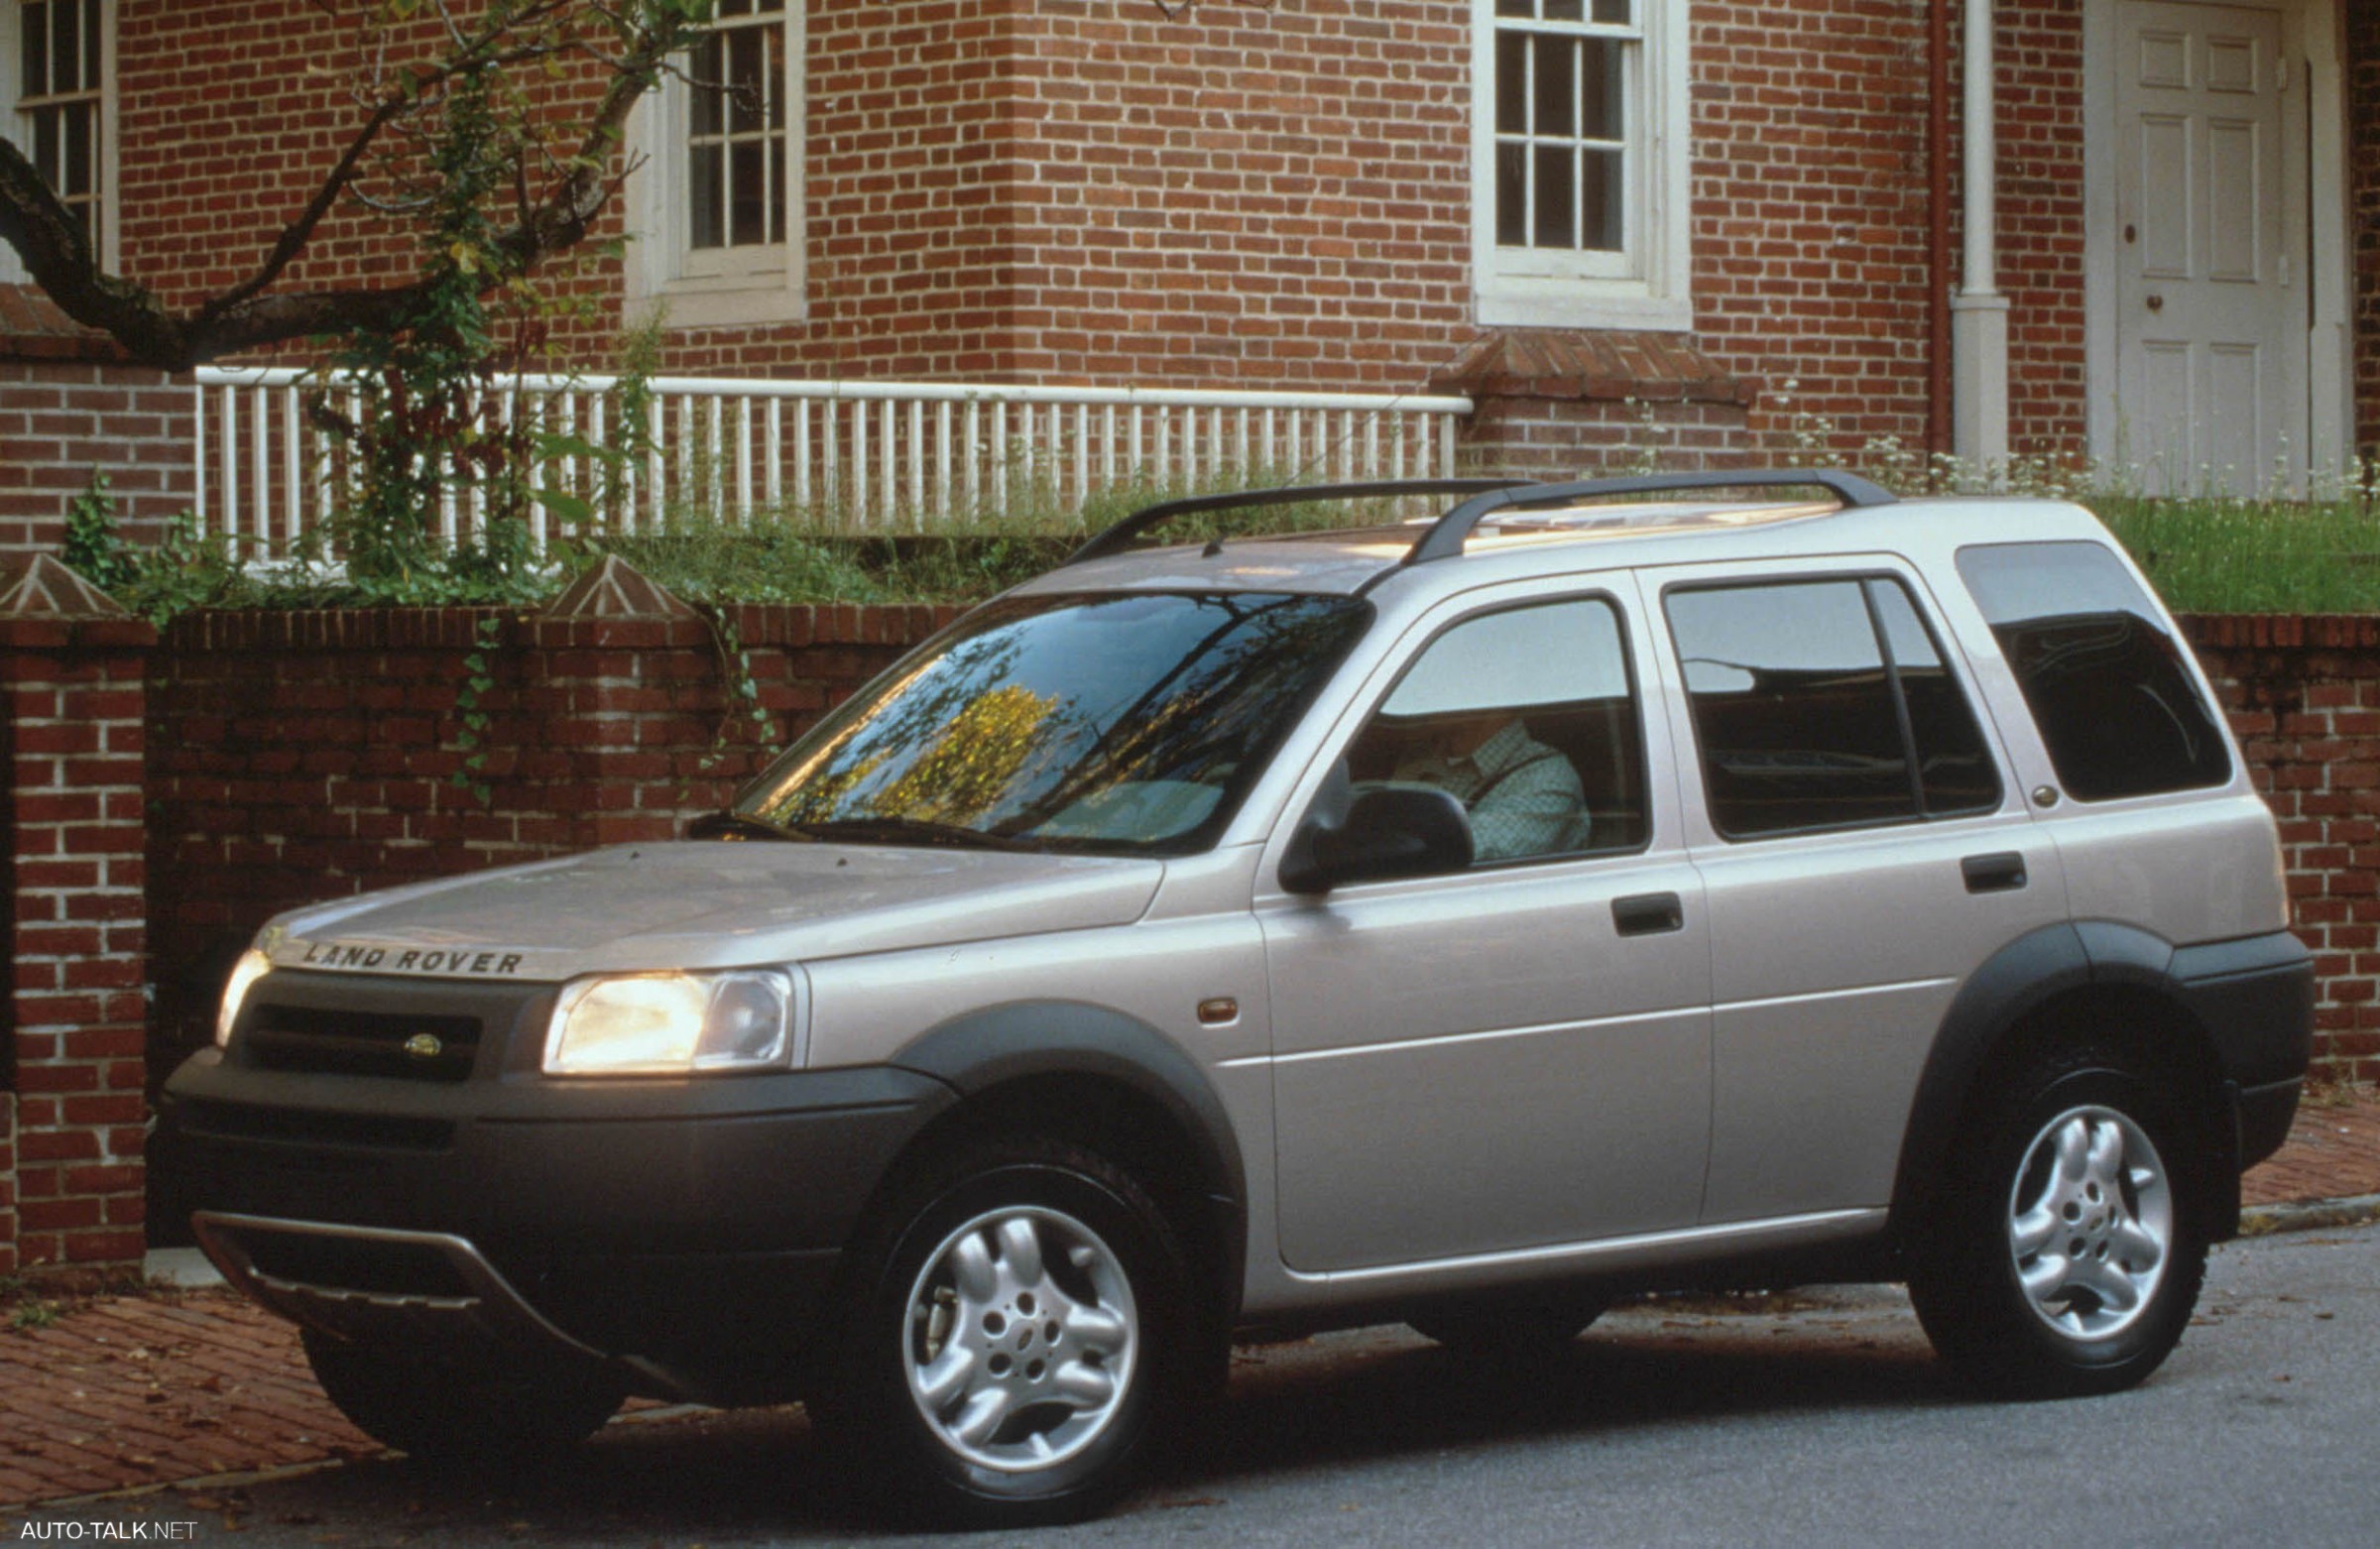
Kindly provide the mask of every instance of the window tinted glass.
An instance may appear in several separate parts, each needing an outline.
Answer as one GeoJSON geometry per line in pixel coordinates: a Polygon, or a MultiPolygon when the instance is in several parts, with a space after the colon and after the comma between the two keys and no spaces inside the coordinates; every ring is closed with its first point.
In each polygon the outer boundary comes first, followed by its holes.
{"type": "Polygon", "coordinates": [[[1935,640],[1901,582],[1880,577],[1695,589],[1671,593],[1667,606],[1696,722],[1713,824],[1730,838],[1992,810],[2001,800],[2000,778],[1977,721],[1935,640]]]}
{"type": "Polygon", "coordinates": [[[1920,774],[1921,793],[1926,813],[1933,816],[1997,808],[2001,794],[2000,779],[1973,712],[1905,589],[1898,582],[1879,579],[1867,582],[1909,715],[1920,774]]]}
{"type": "Polygon", "coordinates": [[[1974,546],[1960,550],[1958,566],[2013,668],[2062,783],[2077,799],[2103,799],[2221,784],[2231,776],[2227,742],[2148,597],[2115,556],[2097,543],[2063,542],[1974,546]]]}
{"type": "Polygon", "coordinates": [[[1425,648],[1349,750],[1349,772],[1358,784],[1429,784],[1463,801],[1472,821],[1476,860],[1485,863],[1636,848],[1647,833],[1640,725],[1619,616],[1608,602],[1593,599],[1513,609],[1477,617],[1448,629],[1425,648]]]}
{"type": "Polygon", "coordinates": [[[1908,764],[1901,720],[1861,581],[1845,580],[1674,591],[1666,601],[1670,625],[1682,663],[1703,760],[1709,805],[1715,827],[1731,837],[1915,819],[1920,810],[1908,764]]]}
{"type": "Polygon", "coordinates": [[[1209,843],[1286,731],[1370,618],[1369,605],[1354,598],[1258,594],[1030,596],[990,603],[839,709],[794,745],[738,797],[734,811],[761,823],[809,836],[875,842],[979,843],[1175,854],[1209,843]]]}

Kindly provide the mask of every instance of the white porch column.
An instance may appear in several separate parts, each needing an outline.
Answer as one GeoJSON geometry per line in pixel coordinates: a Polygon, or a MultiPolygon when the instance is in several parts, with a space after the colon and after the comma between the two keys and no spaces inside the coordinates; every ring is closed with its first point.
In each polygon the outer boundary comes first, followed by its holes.
{"type": "Polygon", "coordinates": [[[1963,460],[1983,467],[2004,463],[2009,453],[2007,352],[2009,300],[1996,287],[1996,170],[1994,19],[1993,0],[1965,0],[1964,54],[1964,242],[1961,289],[1953,299],[1955,451],[1963,460]]]}

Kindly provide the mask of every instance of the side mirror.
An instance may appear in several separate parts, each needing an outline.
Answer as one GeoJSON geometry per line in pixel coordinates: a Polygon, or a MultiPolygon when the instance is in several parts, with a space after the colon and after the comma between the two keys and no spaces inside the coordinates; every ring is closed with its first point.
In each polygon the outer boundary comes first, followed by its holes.
{"type": "Polygon", "coordinates": [[[1298,829],[1281,869],[1281,885],[1292,894],[1320,894],[1349,884],[1450,874],[1472,865],[1475,843],[1463,804],[1448,792],[1431,788],[1390,787],[1367,790],[1355,797],[1343,822],[1333,824],[1319,814],[1310,814],[1298,829]]]}

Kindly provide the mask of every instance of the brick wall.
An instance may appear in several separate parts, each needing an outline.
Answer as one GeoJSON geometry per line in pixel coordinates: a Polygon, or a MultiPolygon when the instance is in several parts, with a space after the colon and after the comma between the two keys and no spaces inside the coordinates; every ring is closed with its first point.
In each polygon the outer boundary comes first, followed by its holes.
{"type": "Polygon", "coordinates": [[[2009,333],[2010,448],[2019,455],[2080,456],[2087,452],[2088,382],[2085,371],[2084,143],[2082,7],[2074,0],[1997,0],[1998,279],[2011,303],[2009,333]]]}
{"type": "Polygon", "coordinates": [[[191,392],[163,375],[92,361],[14,361],[0,357],[0,552],[55,545],[61,540],[67,505],[86,488],[94,468],[107,470],[125,537],[153,541],[168,517],[191,505],[191,392]]]}
{"type": "MultiPolygon", "coordinates": [[[[1144,0],[811,0],[807,8],[807,317],[798,323],[675,332],[668,369],[1414,389],[1471,344],[1469,0],[1299,0],[1295,5],[1198,4],[1169,21],[1144,0]]],[[[1731,373],[1756,386],[1798,380],[1801,408],[1838,417],[1847,438],[1920,433],[1925,417],[1924,9],[1905,0],[1831,0],[1787,10],[1746,0],[1695,4],[1696,286],[1703,341],[1731,373]]],[[[127,7],[120,46],[126,257],[133,273],[185,302],[252,266],[353,118],[338,72],[356,63],[350,36],[312,7],[281,4],[127,7]],[[275,82],[270,111],[259,112],[254,80],[275,82]]],[[[308,284],[385,275],[405,248],[368,216],[341,213],[291,279],[308,284]]],[[[617,315],[618,273],[603,267],[588,282],[606,319],[617,315]]]]}
{"type": "Polygon", "coordinates": [[[2320,987],[2316,1050],[2335,1074],[2361,1081],[2380,1079],[2380,616],[2314,618],[2238,616],[2185,619],[2185,628],[2226,706],[2259,786],[2276,812],[2287,861],[2295,928],[2316,954],[2320,987]]]}
{"type": "MultiPolygon", "coordinates": [[[[154,632],[136,621],[73,623],[0,619],[0,686],[4,686],[8,783],[4,831],[8,854],[5,909],[12,951],[8,1032],[12,1048],[13,1147],[13,1202],[6,1170],[0,1167],[0,1266],[19,1269],[136,1262],[143,1249],[144,1051],[148,1011],[144,993],[144,670],[154,632]]],[[[0,1148],[9,1146],[9,1117],[0,1113],[0,1148]]]]}
{"type": "Polygon", "coordinates": [[[191,616],[174,624],[153,662],[150,859],[155,879],[154,975],[159,1001],[153,1059],[161,1068],[210,1034],[213,1000],[230,961],[271,913],[305,901],[604,845],[672,837],[686,818],[718,808],[759,760],[950,615],[934,608],[769,607],[732,613],[772,724],[764,735],[722,725],[730,716],[713,633],[702,621],[526,618],[489,609],[191,616]],[[478,706],[493,718],[475,755],[459,744],[465,660],[492,627],[494,685],[478,706]],[[487,800],[450,781],[459,771],[487,788],[487,800]]]}
{"type": "MultiPolygon", "coordinates": [[[[663,365],[677,371],[1416,389],[1470,347],[1469,7],[1465,0],[1311,0],[1268,6],[1208,0],[1169,21],[1143,0],[810,0],[807,9],[807,317],[794,323],[673,331],[663,365]]],[[[1916,0],[1822,0],[1798,7],[1698,0],[1692,6],[1696,345],[1753,393],[1743,444],[1789,451],[1797,415],[1833,419],[1845,448],[1884,434],[1919,443],[1927,412],[1926,6],[1916,0]]],[[[209,4],[124,7],[119,44],[127,270],[184,303],[250,269],[354,122],[341,74],[359,64],[353,31],[312,6],[209,4]],[[268,111],[250,86],[274,81],[268,111]]],[[[2020,451],[2079,451],[2088,411],[2082,359],[2082,9],[2071,0],[2002,0],[2000,30],[2002,284],[2012,297],[2012,435],[2020,451]]],[[[2380,438],[2380,18],[2351,7],[2359,414],[2366,442],[2380,438]]],[[[406,241],[377,216],[340,212],[289,277],[298,285],[382,280],[405,261],[406,241]]],[[[590,356],[618,317],[618,268],[597,260],[581,280],[599,321],[570,344],[590,356]]]]}

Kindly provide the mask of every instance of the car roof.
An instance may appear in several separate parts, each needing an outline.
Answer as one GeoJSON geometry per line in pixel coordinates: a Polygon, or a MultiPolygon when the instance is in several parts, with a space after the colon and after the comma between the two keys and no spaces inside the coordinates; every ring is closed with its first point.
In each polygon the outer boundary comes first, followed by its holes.
{"type": "Polygon", "coordinates": [[[1071,561],[1018,587],[1025,594],[1095,591],[1250,591],[1360,595],[1379,589],[1453,591],[1503,580],[1630,567],[1849,553],[1915,552],[1969,543],[2106,538],[2091,514],[2068,502],[2001,496],[1956,496],[1860,504],[1697,499],[1563,502],[1549,507],[1509,507],[1485,514],[1449,557],[1414,563],[1409,558],[1439,513],[1406,522],[1320,532],[1227,537],[1206,543],[1125,549],[1071,561]]]}

